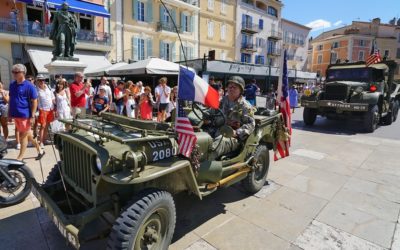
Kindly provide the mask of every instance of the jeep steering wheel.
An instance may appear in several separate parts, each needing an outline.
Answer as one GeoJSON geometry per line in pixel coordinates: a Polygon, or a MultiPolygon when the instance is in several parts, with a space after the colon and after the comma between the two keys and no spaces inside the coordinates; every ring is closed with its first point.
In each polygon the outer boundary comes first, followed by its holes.
{"type": "Polygon", "coordinates": [[[219,127],[225,124],[226,120],[225,121],[225,117],[221,109],[215,109],[216,111],[216,113],[213,112],[212,114],[209,112],[206,111],[211,110],[205,107],[201,104],[196,102],[193,102],[192,105],[192,111],[197,118],[201,121],[207,120],[211,121],[211,125],[214,126],[219,127]],[[220,122],[216,123],[219,119],[217,118],[222,118],[223,123],[219,124],[220,122]],[[200,111],[201,115],[198,114],[197,111],[200,111]]]}

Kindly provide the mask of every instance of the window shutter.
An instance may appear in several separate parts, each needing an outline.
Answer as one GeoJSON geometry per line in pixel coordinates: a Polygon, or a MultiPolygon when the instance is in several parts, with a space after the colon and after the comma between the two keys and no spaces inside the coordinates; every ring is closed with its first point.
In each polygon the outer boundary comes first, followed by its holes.
{"type": "Polygon", "coordinates": [[[150,22],[154,21],[153,20],[153,7],[152,0],[151,2],[150,0],[146,2],[147,12],[147,16],[145,20],[145,21],[150,22]]]}
{"type": "Polygon", "coordinates": [[[244,14],[242,14],[242,27],[245,25],[246,21],[246,15],[244,14]]]}
{"type": "Polygon", "coordinates": [[[242,52],[241,57],[241,62],[244,62],[244,54],[242,52]]]}
{"type": "Polygon", "coordinates": [[[171,53],[172,51],[171,56],[171,60],[172,62],[176,61],[176,53],[175,48],[175,44],[174,42],[170,44],[171,48],[171,53]]]}
{"type": "Polygon", "coordinates": [[[176,11],[177,10],[173,9],[170,11],[173,21],[176,23],[176,11]]]}
{"type": "Polygon", "coordinates": [[[164,52],[165,54],[164,49],[164,42],[162,41],[160,41],[160,56],[158,56],[162,59],[167,60],[169,59],[165,58],[164,52]]]}
{"type": "Polygon", "coordinates": [[[194,16],[190,16],[189,21],[190,19],[190,28],[189,32],[194,32],[194,16]]]}
{"type": "Polygon", "coordinates": [[[160,18],[159,19],[161,23],[164,23],[164,9],[163,5],[160,4],[160,18]]]}
{"type": "Polygon", "coordinates": [[[132,58],[134,61],[138,61],[138,38],[132,37],[132,58]]]}
{"type": "Polygon", "coordinates": [[[259,19],[259,29],[261,29],[262,31],[263,27],[263,19],[259,19]]]}
{"type": "Polygon", "coordinates": [[[153,49],[152,46],[152,41],[151,39],[147,39],[147,58],[151,57],[153,53],[152,50],[153,49]]]}
{"type": "Polygon", "coordinates": [[[133,3],[132,13],[133,11],[133,18],[134,20],[138,20],[138,16],[139,12],[138,7],[138,0],[133,0],[132,4],[133,3]]]}
{"type": "Polygon", "coordinates": [[[185,20],[184,21],[185,17],[185,16],[183,12],[181,12],[181,18],[180,16],[181,20],[181,29],[182,31],[186,31],[185,20]]]}

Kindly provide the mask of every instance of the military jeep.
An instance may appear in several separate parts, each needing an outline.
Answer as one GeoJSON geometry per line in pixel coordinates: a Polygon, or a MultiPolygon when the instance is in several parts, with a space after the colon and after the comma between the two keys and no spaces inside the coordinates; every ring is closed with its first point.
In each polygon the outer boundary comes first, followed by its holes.
{"type": "Polygon", "coordinates": [[[314,91],[306,91],[301,100],[301,104],[304,108],[303,117],[304,123],[309,126],[313,125],[316,119],[317,115],[325,116],[329,119],[352,119],[362,121],[367,132],[373,132],[377,127],[380,122],[389,125],[397,119],[400,97],[399,85],[393,79],[395,70],[397,65],[395,61],[384,61],[379,63],[366,66],[365,62],[333,64],[328,67],[326,75],[326,82],[320,90],[314,91]]]}
{"type": "MultiPolygon", "coordinates": [[[[172,124],[137,120],[109,113],[104,114],[100,117],[87,117],[61,121],[71,126],[71,131],[54,134],[54,144],[59,153],[60,161],[56,164],[43,184],[34,183],[33,192],[61,233],[73,247],[79,248],[81,244],[94,238],[108,236],[107,249],[167,249],[173,236],[176,219],[175,205],[172,195],[184,191],[194,194],[201,199],[219,189],[241,181],[245,190],[254,194],[264,186],[269,168],[269,150],[274,149],[277,136],[282,132],[282,116],[277,113],[266,116],[261,112],[256,115],[256,128],[239,150],[215,159],[210,148],[213,138],[203,129],[202,118],[193,120],[197,143],[189,159],[177,154],[177,135],[172,124]]],[[[213,120],[224,119],[222,111],[207,118],[213,120]]],[[[198,108],[196,117],[207,114],[203,109],[198,108]]],[[[229,130],[224,129],[223,136],[230,136],[229,130]]],[[[222,123],[212,122],[217,127],[222,123]]]]}

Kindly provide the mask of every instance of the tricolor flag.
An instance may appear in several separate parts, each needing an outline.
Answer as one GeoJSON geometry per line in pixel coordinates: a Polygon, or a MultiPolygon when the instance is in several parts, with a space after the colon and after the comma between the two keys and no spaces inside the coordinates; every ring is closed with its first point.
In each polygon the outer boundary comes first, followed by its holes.
{"type": "Polygon", "coordinates": [[[374,38],[372,45],[371,52],[369,56],[366,61],[366,66],[368,67],[369,65],[381,62],[381,57],[379,51],[377,47],[376,41],[374,38]]]}
{"type": "MultiPolygon", "coordinates": [[[[284,125],[288,131],[289,135],[293,134],[292,133],[291,122],[291,113],[289,97],[288,90],[289,86],[288,81],[287,55],[287,50],[284,50],[283,64],[281,64],[281,73],[279,78],[278,87],[278,93],[277,100],[279,107],[281,113],[284,121],[284,125]]],[[[283,158],[290,155],[289,154],[290,138],[284,141],[278,139],[277,144],[277,150],[274,154],[274,161],[278,160],[277,152],[282,159],[283,158]]]]}
{"type": "Polygon", "coordinates": [[[207,106],[215,109],[219,109],[219,95],[217,91],[208,84],[208,83],[191,71],[183,67],[180,67],[178,89],[178,99],[183,100],[191,101],[195,101],[203,104],[207,106]]]}
{"type": "Polygon", "coordinates": [[[44,21],[45,25],[49,25],[51,21],[51,13],[49,9],[49,7],[47,1],[48,0],[44,0],[44,8],[45,12],[44,21]]]}
{"type": "Polygon", "coordinates": [[[181,101],[178,98],[178,110],[176,120],[175,129],[178,135],[178,153],[187,157],[190,157],[192,151],[194,146],[196,145],[197,139],[192,126],[189,119],[188,119],[184,110],[183,109],[181,101]]]}

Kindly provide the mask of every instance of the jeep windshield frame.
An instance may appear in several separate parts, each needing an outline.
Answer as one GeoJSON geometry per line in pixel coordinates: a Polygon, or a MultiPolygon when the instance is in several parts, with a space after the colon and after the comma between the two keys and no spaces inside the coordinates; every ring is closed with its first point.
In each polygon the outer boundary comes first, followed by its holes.
{"type": "Polygon", "coordinates": [[[327,72],[327,82],[338,81],[345,81],[366,82],[370,83],[373,82],[379,82],[383,80],[384,80],[384,71],[382,70],[369,67],[364,67],[366,68],[343,68],[329,69],[327,72]]]}

